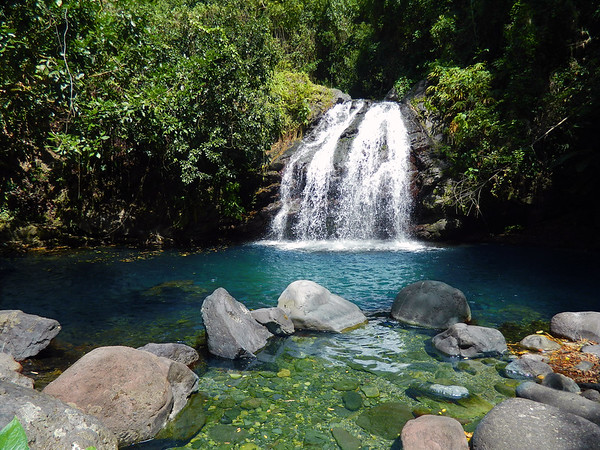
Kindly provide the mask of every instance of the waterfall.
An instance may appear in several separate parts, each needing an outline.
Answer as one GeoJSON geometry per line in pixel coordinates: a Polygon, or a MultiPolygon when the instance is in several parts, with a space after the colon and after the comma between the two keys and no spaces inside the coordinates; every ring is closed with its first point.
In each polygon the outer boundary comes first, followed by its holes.
{"type": "Polygon", "coordinates": [[[411,208],[409,159],[410,145],[399,105],[392,102],[372,103],[361,100],[345,102],[335,106],[327,112],[317,126],[302,142],[287,164],[282,175],[280,194],[281,207],[272,224],[272,236],[278,240],[314,241],[327,240],[353,241],[358,240],[406,240],[411,208]]]}

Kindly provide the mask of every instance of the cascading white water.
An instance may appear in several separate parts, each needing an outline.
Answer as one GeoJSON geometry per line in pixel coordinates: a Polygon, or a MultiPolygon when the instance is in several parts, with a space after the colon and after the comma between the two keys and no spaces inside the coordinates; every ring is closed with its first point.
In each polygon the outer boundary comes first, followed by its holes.
{"type": "Polygon", "coordinates": [[[361,100],[337,105],[328,112],[315,130],[304,141],[288,163],[282,177],[281,188],[281,207],[272,224],[273,236],[279,240],[288,239],[304,241],[327,240],[368,240],[372,239],[405,240],[411,208],[409,159],[410,148],[407,133],[398,104],[390,102],[368,104],[361,100]]]}

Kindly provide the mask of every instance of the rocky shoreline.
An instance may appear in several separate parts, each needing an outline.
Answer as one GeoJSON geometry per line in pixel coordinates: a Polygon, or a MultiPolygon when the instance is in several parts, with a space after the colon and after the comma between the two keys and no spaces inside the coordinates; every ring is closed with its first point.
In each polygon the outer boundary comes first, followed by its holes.
{"type": "MultiPolygon", "coordinates": [[[[600,367],[596,342],[600,342],[600,312],[567,312],[555,315],[551,322],[551,335],[540,333],[527,336],[509,353],[506,341],[498,330],[469,324],[472,313],[462,292],[442,282],[425,280],[407,286],[400,291],[390,311],[390,317],[402,323],[439,331],[431,340],[431,345],[439,354],[456,360],[456,366],[468,372],[477,362],[505,358],[508,363],[498,367],[507,381],[493,386],[508,399],[494,406],[478,403],[466,387],[446,382],[424,382],[415,380],[405,392],[410,397],[431,399],[481,408],[488,412],[473,431],[470,443],[462,423],[444,410],[435,415],[428,411],[408,408],[400,403],[378,402],[378,389],[349,380],[333,383],[332,388],[343,393],[341,399],[345,410],[361,412],[356,419],[357,426],[388,439],[401,439],[405,449],[424,449],[436,445],[446,448],[539,448],[541,441],[543,448],[595,448],[600,432],[600,385],[596,384],[600,367]],[[527,419],[514,421],[519,415],[527,419]]],[[[70,447],[76,444],[81,447],[116,448],[164,435],[166,430],[183,423],[177,414],[190,416],[188,399],[198,388],[199,377],[189,368],[199,357],[195,350],[182,344],[149,344],[138,349],[127,347],[101,347],[89,352],[40,392],[33,389],[33,381],[20,374],[21,367],[17,361],[36,356],[60,330],[58,322],[15,311],[0,311],[2,350],[0,361],[0,427],[4,427],[15,415],[25,427],[31,448],[70,447]],[[27,405],[35,405],[36,413],[32,414],[27,405]]],[[[280,295],[278,306],[250,312],[223,289],[218,289],[205,300],[202,308],[209,352],[221,358],[251,360],[275,336],[282,340],[297,333],[348,332],[364,325],[368,319],[355,305],[308,280],[297,280],[280,295]]],[[[330,431],[341,449],[358,448],[356,436],[344,429],[335,427],[330,431]]],[[[273,374],[280,381],[292,376],[292,371],[284,368],[273,374]]],[[[205,423],[201,423],[186,430],[188,441],[205,423]]]]}

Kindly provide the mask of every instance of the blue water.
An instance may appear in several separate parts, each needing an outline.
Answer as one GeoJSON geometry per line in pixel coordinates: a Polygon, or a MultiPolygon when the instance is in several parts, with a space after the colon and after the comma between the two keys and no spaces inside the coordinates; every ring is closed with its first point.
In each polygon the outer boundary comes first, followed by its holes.
{"type": "Polygon", "coordinates": [[[474,320],[480,325],[497,326],[507,321],[547,320],[560,311],[597,310],[600,306],[596,281],[600,273],[598,260],[594,254],[571,251],[495,245],[469,245],[443,248],[423,247],[408,250],[368,251],[287,250],[273,246],[252,244],[185,254],[175,250],[155,252],[112,248],[36,254],[0,259],[0,309],[18,309],[58,320],[64,326],[59,339],[76,344],[106,345],[113,344],[141,345],[150,340],[174,340],[192,343],[202,327],[200,309],[203,299],[218,287],[223,287],[251,309],[276,305],[278,296],[288,284],[297,279],[313,280],[356,304],[367,312],[389,311],[396,293],[405,285],[423,279],[441,280],[464,291],[471,306],[474,320]]]}

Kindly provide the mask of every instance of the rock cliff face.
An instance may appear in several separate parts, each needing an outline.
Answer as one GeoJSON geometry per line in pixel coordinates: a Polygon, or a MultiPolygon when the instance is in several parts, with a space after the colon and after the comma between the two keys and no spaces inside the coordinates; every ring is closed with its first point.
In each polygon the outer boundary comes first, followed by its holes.
{"type": "MultiPolygon", "coordinates": [[[[423,96],[425,91],[425,82],[421,82],[401,101],[393,91],[384,100],[399,102],[410,145],[411,194],[413,198],[409,234],[423,240],[447,240],[457,236],[464,228],[465,218],[451,206],[450,189],[452,181],[446,174],[449,165],[440,155],[437,149],[441,142],[442,136],[437,123],[427,112],[419,98],[423,96]]],[[[297,141],[290,145],[273,159],[265,179],[265,185],[257,194],[256,210],[247,224],[245,231],[253,237],[264,237],[269,235],[273,219],[282,205],[280,197],[281,178],[285,168],[302,143],[297,141]]],[[[337,174],[344,173],[340,163],[349,150],[352,140],[356,136],[359,126],[372,102],[363,100],[363,105],[352,122],[343,133],[336,148],[333,163],[337,174]]],[[[303,184],[305,176],[303,172],[311,160],[296,163],[294,178],[303,184]]],[[[310,126],[307,134],[319,125],[319,120],[323,118],[325,111],[310,126]]],[[[337,103],[348,101],[348,98],[340,95],[337,103]]],[[[292,216],[297,213],[297,209],[292,207],[288,213],[292,216]]],[[[331,190],[334,200],[338,189],[334,186],[331,190]]],[[[340,175],[335,175],[331,181],[335,184],[340,175]]]]}

